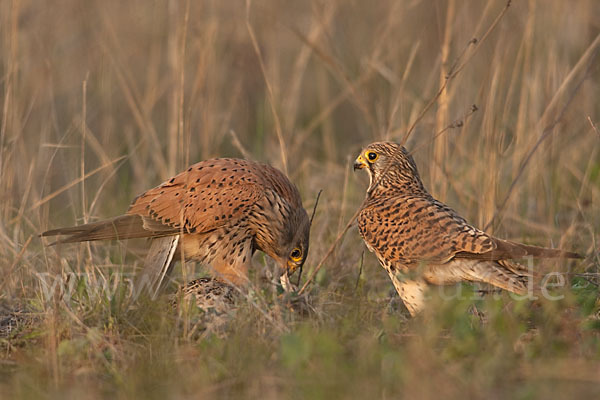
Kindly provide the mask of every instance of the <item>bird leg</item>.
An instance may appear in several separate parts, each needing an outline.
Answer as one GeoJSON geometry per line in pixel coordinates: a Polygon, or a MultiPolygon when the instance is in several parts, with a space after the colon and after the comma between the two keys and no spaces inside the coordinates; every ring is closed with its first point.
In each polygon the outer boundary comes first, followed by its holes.
{"type": "Polygon", "coordinates": [[[416,316],[424,307],[425,299],[425,290],[427,289],[427,285],[423,279],[416,278],[414,279],[407,279],[400,274],[388,271],[389,275],[396,290],[407,309],[412,317],[416,316]]]}
{"type": "Polygon", "coordinates": [[[237,264],[233,265],[225,260],[215,260],[211,265],[211,274],[218,279],[223,281],[230,285],[241,287],[247,286],[249,281],[248,274],[248,264],[237,264]]]}

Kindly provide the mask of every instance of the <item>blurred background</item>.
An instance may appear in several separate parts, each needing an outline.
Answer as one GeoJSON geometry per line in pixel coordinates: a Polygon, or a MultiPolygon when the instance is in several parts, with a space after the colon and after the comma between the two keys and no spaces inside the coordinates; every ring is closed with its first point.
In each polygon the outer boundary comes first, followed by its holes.
{"type": "MultiPolygon", "coordinates": [[[[50,3],[30,0],[1,0],[0,5],[0,233],[0,301],[28,300],[43,322],[35,331],[36,342],[6,343],[6,367],[0,367],[0,393],[25,396],[47,387],[50,394],[97,397],[112,394],[188,397],[213,395],[347,397],[376,393],[380,397],[395,397],[400,390],[411,396],[436,397],[443,386],[450,397],[486,395],[532,397],[547,394],[598,394],[600,343],[598,336],[598,244],[600,228],[600,87],[600,3],[594,0],[566,1],[490,1],[325,1],[57,0],[50,3]],[[265,161],[286,172],[299,188],[307,210],[313,208],[319,189],[323,192],[312,229],[311,251],[304,274],[312,272],[363,200],[369,178],[351,172],[352,162],[362,147],[375,140],[401,141],[417,120],[407,142],[429,191],[477,226],[501,237],[537,245],[566,248],[587,255],[581,263],[546,261],[535,267],[542,271],[565,271],[564,301],[533,305],[504,298],[479,300],[485,321],[469,310],[473,301],[438,301],[425,320],[407,321],[390,301],[390,281],[373,256],[366,251],[353,226],[319,273],[311,290],[313,313],[307,318],[292,317],[267,301],[264,310],[236,317],[234,339],[194,339],[185,328],[132,333],[121,308],[109,299],[95,306],[88,296],[46,304],[37,274],[87,273],[92,283],[116,270],[129,271],[140,262],[145,244],[88,244],[46,249],[37,235],[44,230],[102,219],[124,213],[133,197],[201,159],[223,156],[265,161]],[[263,315],[275,315],[280,330],[271,330],[263,315]],[[82,376],[90,389],[72,380],[82,376]]],[[[260,257],[256,265],[270,264],[260,257]]]]}

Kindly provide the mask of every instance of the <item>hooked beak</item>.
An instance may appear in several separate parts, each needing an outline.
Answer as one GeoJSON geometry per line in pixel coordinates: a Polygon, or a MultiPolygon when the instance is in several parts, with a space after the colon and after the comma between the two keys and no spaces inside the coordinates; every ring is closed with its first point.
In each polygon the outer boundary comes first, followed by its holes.
{"type": "MultiPolygon", "coordinates": [[[[299,267],[288,261],[288,262],[282,265],[285,272],[280,276],[280,282],[285,292],[292,292],[297,291],[297,287],[299,284],[299,278],[296,287],[291,283],[290,278],[299,267]]],[[[300,274],[299,277],[300,279],[300,274]]]]}
{"type": "Polygon", "coordinates": [[[353,168],[356,172],[357,169],[363,169],[367,167],[368,165],[366,161],[361,154],[357,158],[354,163],[353,168]]]}
{"type": "Polygon", "coordinates": [[[291,276],[293,275],[297,268],[297,265],[294,264],[289,261],[286,263],[286,267],[284,268],[286,272],[286,275],[291,276]]]}

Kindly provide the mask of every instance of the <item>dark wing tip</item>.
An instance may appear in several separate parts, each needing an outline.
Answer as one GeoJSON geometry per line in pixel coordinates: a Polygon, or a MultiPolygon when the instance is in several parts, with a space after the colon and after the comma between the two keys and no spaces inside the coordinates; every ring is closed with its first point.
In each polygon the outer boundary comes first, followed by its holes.
{"type": "Polygon", "coordinates": [[[49,230],[38,234],[38,238],[39,237],[56,236],[61,234],[62,229],[52,229],[54,230],[49,230]]]}
{"type": "MultiPolygon", "coordinates": [[[[58,236],[70,234],[65,232],[64,233],[64,228],[58,228],[60,229],[55,229],[46,231],[38,234],[37,236],[41,238],[43,237],[58,236]]],[[[60,243],[63,243],[68,242],[69,238],[71,238],[76,235],[72,235],[68,237],[67,238],[59,239],[50,243],[46,244],[46,246],[54,246],[60,243]]]]}
{"type": "Polygon", "coordinates": [[[584,259],[585,257],[585,256],[575,252],[565,251],[563,253],[563,257],[565,258],[580,259],[584,259]]]}

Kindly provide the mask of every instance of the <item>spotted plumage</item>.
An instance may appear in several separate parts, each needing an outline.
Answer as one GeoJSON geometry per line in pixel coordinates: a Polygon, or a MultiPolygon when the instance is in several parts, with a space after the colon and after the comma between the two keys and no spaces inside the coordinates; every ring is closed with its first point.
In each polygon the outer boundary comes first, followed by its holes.
{"type": "Polygon", "coordinates": [[[225,339],[231,331],[231,321],[233,321],[238,309],[239,289],[218,279],[204,277],[189,282],[179,288],[178,292],[170,295],[173,310],[181,315],[186,312],[186,317],[183,321],[188,322],[188,335],[203,337],[210,335],[225,339]]]}
{"type": "Polygon", "coordinates": [[[152,238],[152,243],[144,264],[144,270],[138,279],[138,286],[147,286],[154,295],[159,290],[174,262],[181,260],[191,260],[210,265],[213,275],[231,284],[242,285],[247,282],[247,273],[254,250],[261,250],[274,259],[287,273],[292,273],[304,263],[308,253],[309,229],[310,223],[297,189],[284,174],[271,166],[246,160],[224,158],[201,161],[160,185],[141,194],[134,200],[126,214],[107,220],[69,228],[62,228],[45,232],[41,236],[63,235],[57,243],[65,243],[85,241],[138,238],[152,238]]]}
{"type": "Polygon", "coordinates": [[[219,280],[211,278],[200,278],[189,282],[180,288],[184,300],[191,300],[195,302],[196,306],[204,311],[212,310],[218,313],[228,312],[235,306],[237,295],[236,289],[232,286],[225,283],[219,280]]]}
{"type": "Polygon", "coordinates": [[[381,264],[390,276],[395,287],[410,313],[415,316],[423,307],[425,289],[428,284],[443,285],[466,281],[484,282],[521,295],[526,292],[529,275],[527,269],[511,259],[527,257],[558,257],[579,258],[578,254],[555,249],[549,249],[525,245],[493,237],[474,227],[449,207],[433,198],[426,190],[421,181],[415,162],[404,147],[390,142],[372,143],[364,149],[355,161],[354,168],[367,170],[370,180],[367,197],[358,217],[358,224],[360,233],[370,251],[374,252],[381,264]]]}

